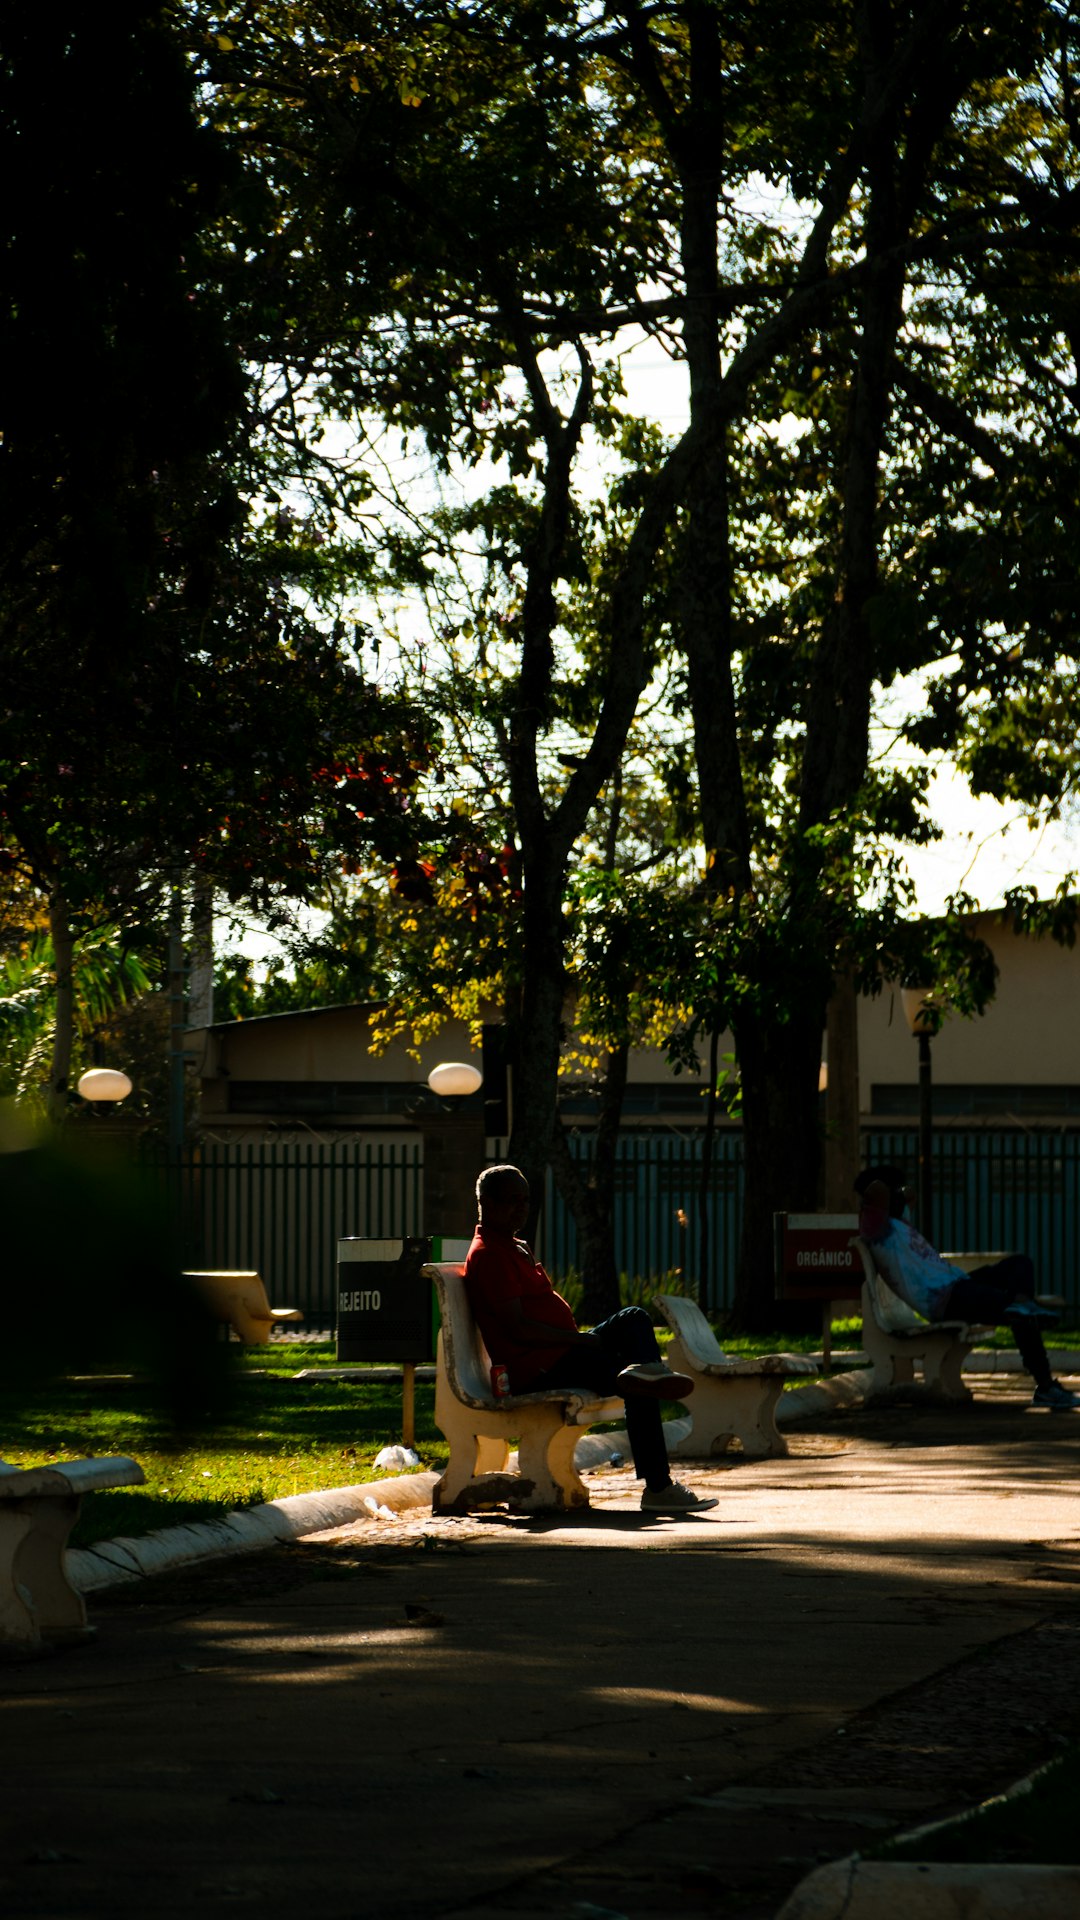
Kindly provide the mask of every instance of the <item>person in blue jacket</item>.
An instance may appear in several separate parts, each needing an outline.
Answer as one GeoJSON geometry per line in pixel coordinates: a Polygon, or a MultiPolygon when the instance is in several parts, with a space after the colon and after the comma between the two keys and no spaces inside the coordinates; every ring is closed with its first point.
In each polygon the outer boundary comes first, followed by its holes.
{"type": "Polygon", "coordinates": [[[1034,1404],[1057,1412],[1080,1408],[1080,1396],[1053,1379],[1040,1326],[1057,1324],[1058,1314],[1036,1301],[1033,1261],[1026,1254],[1011,1254],[968,1275],[945,1260],[904,1217],[911,1196],[901,1170],[889,1164],[863,1169],[854,1183],[860,1199],[859,1232],[870,1248],[874,1264],[889,1287],[916,1312],[929,1321],[956,1320],[1006,1326],[1013,1332],[1023,1365],[1035,1381],[1034,1404]]]}

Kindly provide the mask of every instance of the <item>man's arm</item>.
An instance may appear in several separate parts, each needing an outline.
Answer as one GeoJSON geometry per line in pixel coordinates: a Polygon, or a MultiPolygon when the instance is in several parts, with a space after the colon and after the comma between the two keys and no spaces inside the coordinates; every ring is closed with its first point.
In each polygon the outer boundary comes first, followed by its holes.
{"type": "Polygon", "coordinates": [[[524,1348],[569,1349],[584,1345],[597,1346],[596,1336],[583,1333],[575,1326],[567,1308],[569,1321],[543,1320],[527,1312],[517,1278],[493,1249],[484,1247],[472,1250],[466,1266],[466,1287],[475,1310],[504,1331],[509,1340],[524,1348]]]}
{"type": "Polygon", "coordinates": [[[594,1346],[599,1344],[596,1334],[537,1320],[525,1314],[522,1299],[515,1297],[502,1297],[496,1302],[489,1299],[488,1309],[505,1327],[507,1332],[518,1345],[538,1348],[594,1346]]]}

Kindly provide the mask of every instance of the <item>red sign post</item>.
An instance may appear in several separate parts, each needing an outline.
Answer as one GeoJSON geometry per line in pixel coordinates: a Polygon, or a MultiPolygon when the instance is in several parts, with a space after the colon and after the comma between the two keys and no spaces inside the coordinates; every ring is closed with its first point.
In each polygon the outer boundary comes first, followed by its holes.
{"type": "Polygon", "coordinates": [[[863,1275],[862,1262],[849,1244],[858,1229],[857,1214],[794,1214],[778,1213],[774,1215],[775,1251],[775,1288],[777,1299],[822,1301],[823,1362],[828,1366],[831,1358],[831,1301],[860,1299],[863,1275]]]}

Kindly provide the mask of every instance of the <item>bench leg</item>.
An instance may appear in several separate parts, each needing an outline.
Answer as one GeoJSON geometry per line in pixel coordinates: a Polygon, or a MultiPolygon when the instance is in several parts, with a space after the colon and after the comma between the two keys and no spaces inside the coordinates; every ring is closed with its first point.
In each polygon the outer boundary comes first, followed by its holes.
{"type": "Polygon", "coordinates": [[[432,1494],[433,1513],[464,1513],[472,1507],[504,1500],[520,1512],[565,1511],[589,1506],[589,1494],[575,1467],[573,1456],[582,1429],[565,1425],[557,1408],[544,1406],[521,1409],[510,1417],[519,1430],[518,1472],[508,1472],[509,1444],[501,1438],[478,1434],[473,1423],[477,1416],[457,1402],[442,1406],[436,1418],[450,1445],[450,1461],[432,1494]]]}
{"type": "Polygon", "coordinates": [[[895,1389],[913,1384],[915,1377],[914,1358],[906,1344],[902,1347],[870,1321],[864,1318],[863,1327],[863,1346],[872,1365],[872,1377],[870,1385],[870,1395],[889,1393],[895,1389]]]}
{"type": "Polygon", "coordinates": [[[20,1506],[6,1501],[0,1509],[0,1651],[25,1651],[40,1647],[41,1636],[31,1603],[30,1591],[20,1586],[16,1570],[20,1549],[31,1527],[31,1516],[20,1506]]]}
{"type": "Polygon", "coordinates": [[[82,1640],[90,1636],[83,1597],[70,1585],[65,1568],[66,1545],[79,1510],[79,1496],[47,1496],[20,1501],[14,1512],[0,1515],[0,1643],[32,1649],[44,1641],[52,1643],[82,1640]]]}
{"type": "MultiPolygon", "coordinates": [[[[505,1474],[509,1455],[509,1440],[501,1434],[483,1434],[477,1431],[477,1423],[484,1418],[463,1404],[450,1392],[441,1365],[436,1378],[435,1423],[449,1443],[450,1455],[449,1462],[433,1493],[434,1513],[468,1510],[468,1492],[481,1474],[505,1474]]],[[[486,1498],[490,1501],[501,1496],[489,1491],[486,1498]]]]}
{"type": "Polygon", "coordinates": [[[468,1500],[462,1497],[474,1491],[477,1502],[507,1497],[490,1490],[480,1491],[480,1476],[497,1476],[512,1485],[515,1477],[506,1473],[510,1450],[508,1441],[478,1434],[469,1426],[467,1410],[463,1408],[464,1421],[454,1423],[452,1432],[444,1424],[442,1429],[450,1444],[450,1459],[433,1492],[432,1506],[435,1513],[468,1511],[468,1500]]]}
{"type": "Polygon", "coordinates": [[[927,1391],[935,1397],[950,1401],[967,1401],[974,1397],[962,1377],[963,1361],[971,1350],[970,1344],[955,1340],[929,1347],[923,1358],[923,1373],[927,1391]]]}
{"type": "Polygon", "coordinates": [[[79,1511],[80,1501],[77,1495],[68,1497],[47,1496],[29,1503],[32,1509],[32,1527],[16,1561],[17,1578],[31,1591],[33,1606],[43,1638],[50,1642],[87,1638],[93,1631],[87,1627],[85,1601],[67,1579],[65,1560],[67,1543],[79,1511]]]}
{"type": "Polygon", "coordinates": [[[534,1408],[519,1437],[519,1467],[520,1493],[511,1498],[516,1510],[527,1512],[562,1511],[587,1508],[590,1504],[588,1491],[574,1464],[574,1453],[581,1436],[581,1428],[565,1425],[557,1415],[542,1419],[534,1417],[547,1411],[534,1408]]]}

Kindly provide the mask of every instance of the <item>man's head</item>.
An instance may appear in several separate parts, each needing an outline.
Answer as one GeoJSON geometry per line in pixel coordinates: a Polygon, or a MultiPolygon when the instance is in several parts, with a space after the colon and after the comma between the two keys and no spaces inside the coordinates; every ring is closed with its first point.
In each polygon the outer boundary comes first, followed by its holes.
{"type": "Polygon", "coordinates": [[[482,1224],[497,1231],[515,1232],[523,1227],[528,1216],[530,1193],[528,1182],[518,1167],[508,1164],[500,1164],[483,1169],[477,1180],[476,1191],[479,1215],[482,1224]]]}
{"type": "Polygon", "coordinates": [[[895,1217],[901,1217],[911,1196],[906,1186],[904,1171],[893,1164],[883,1164],[869,1167],[861,1171],[854,1182],[855,1190],[861,1199],[888,1205],[890,1213],[895,1217]]]}

